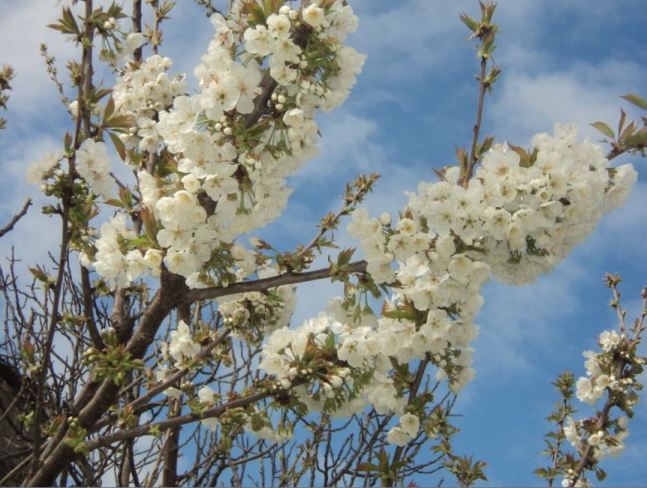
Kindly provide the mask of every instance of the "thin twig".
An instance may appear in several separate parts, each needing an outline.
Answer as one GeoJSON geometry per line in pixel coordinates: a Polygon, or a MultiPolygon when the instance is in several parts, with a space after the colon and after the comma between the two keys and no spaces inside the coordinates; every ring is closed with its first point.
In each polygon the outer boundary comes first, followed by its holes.
{"type": "Polygon", "coordinates": [[[479,80],[479,94],[477,107],[476,122],[473,128],[473,137],[468,165],[463,184],[467,184],[473,175],[474,169],[478,161],[477,148],[482,121],[484,102],[486,88],[485,77],[486,79],[487,57],[481,57],[481,66],[479,80]]]}
{"type": "Polygon", "coordinates": [[[16,224],[21,218],[25,216],[28,210],[32,203],[32,200],[29,198],[27,198],[19,212],[13,216],[11,220],[4,227],[0,228],[0,238],[12,230],[16,224]]]}

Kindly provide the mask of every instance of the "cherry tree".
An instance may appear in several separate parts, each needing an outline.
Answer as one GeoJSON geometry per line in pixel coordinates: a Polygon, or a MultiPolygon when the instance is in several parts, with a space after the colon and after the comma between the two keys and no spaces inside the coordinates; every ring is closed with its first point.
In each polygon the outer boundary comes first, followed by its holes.
{"type": "MultiPolygon", "coordinates": [[[[346,187],[338,208],[324,215],[304,243],[292,249],[256,237],[254,233],[280,216],[290,201],[287,181],[327,143],[317,125],[317,113],[341,107],[353,89],[366,57],[345,43],[359,23],[349,1],[232,0],[222,9],[207,0],[198,0],[213,27],[213,36],[192,75],[177,73],[163,51],[163,28],[176,4],[166,0],[153,0],[95,5],[93,0],[73,0],[51,26],[78,46],[80,58],[67,64],[71,86],[60,79],[55,60],[43,49],[49,72],[71,117],[59,150],[33,163],[25,175],[51,199],[42,211],[60,221],[60,241],[51,266],[31,266],[32,283],[25,285],[12,259],[0,274],[5,313],[1,349],[2,390],[0,484],[51,485],[322,485],[391,486],[423,474],[454,478],[464,487],[486,479],[485,462],[454,450],[454,404],[462,389],[477,376],[471,362],[483,287],[490,279],[521,287],[557,266],[577,244],[587,238],[604,215],[623,204],[638,176],[632,165],[615,163],[627,153],[644,153],[647,142],[647,119],[629,123],[623,111],[617,132],[597,121],[610,149],[577,137],[577,127],[557,124],[552,134],[537,133],[528,149],[481,134],[485,99],[503,72],[492,60],[496,47],[495,3],[481,2],[478,17],[460,16],[478,49],[478,96],[472,141],[456,151],[456,163],[436,171],[435,181],[420,181],[398,214],[371,215],[362,202],[380,180],[377,174],[360,175],[346,187]],[[342,283],[343,295],[302,323],[292,323],[298,284],[318,279],[342,283]],[[100,84],[93,73],[102,62],[115,77],[111,86],[100,84]],[[337,236],[345,227],[359,248],[338,248],[337,236]],[[117,177],[117,164],[127,168],[131,180],[117,177]],[[315,266],[321,256],[328,259],[327,266],[315,266]]],[[[635,404],[645,359],[638,352],[646,312],[630,323],[620,301],[618,276],[607,276],[619,327],[599,335],[599,351],[586,352],[586,377],[563,374],[555,383],[562,398],[550,418],[557,426],[547,437],[548,464],[535,472],[551,485],[586,486],[592,473],[603,480],[602,458],[621,452],[635,404]],[[573,399],[603,407],[592,417],[577,418],[573,399]]],[[[29,200],[0,233],[5,235],[29,209],[29,200]]],[[[9,93],[12,71],[0,72],[0,89],[9,93]]],[[[646,110],[647,102],[635,94],[625,100],[646,110]]]]}

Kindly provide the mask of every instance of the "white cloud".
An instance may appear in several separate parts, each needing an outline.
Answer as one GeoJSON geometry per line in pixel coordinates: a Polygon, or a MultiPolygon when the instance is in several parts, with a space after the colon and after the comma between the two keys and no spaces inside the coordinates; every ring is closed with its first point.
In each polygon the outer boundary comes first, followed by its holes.
{"type": "Polygon", "coordinates": [[[320,117],[322,139],[319,145],[322,153],[316,159],[310,162],[293,178],[298,185],[310,183],[314,180],[329,179],[337,176],[341,173],[346,174],[356,171],[374,171],[375,166],[380,166],[384,159],[383,150],[373,142],[378,128],[375,122],[354,114],[342,109],[331,114],[320,117]]]}
{"type": "Polygon", "coordinates": [[[499,86],[492,105],[488,110],[488,117],[500,139],[510,138],[525,144],[536,132],[551,132],[554,122],[576,123],[583,133],[599,139],[601,135],[588,125],[592,122],[602,120],[613,126],[617,120],[621,103],[619,96],[628,92],[630,87],[639,79],[647,79],[647,71],[638,65],[631,63],[608,60],[595,65],[580,64],[560,72],[529,73],[524,70],[509,69],[499,86]]]}
{"type": "MultiPolygon", "coordinates": [[[[299,285],[297,291],[297,303],[292,320],[293,327],[299,327],[307,319],[315,317],[321,312],[325,310],[329,302],[335,297],[343,296],[343,288],[341,283],[332,283],[328,280],[320,280],[299,285]]],[[[317,269],[326,265],[325,260],[319,260],[319,264],[311,269],[317,269]]]]}
{"type": "Polygon", "coordinates": [[[28,114],[35,114],[50,110],[54,103],[58,103],[58,97],[55,87],[48,77],[44,62],[40,55],[40,44],[45,43],[48,47],[49,53],[57,58],[61,80],[67,81],[64,65],[67,59],[73,56],[76,49],[73,43],[66,41],[64,36],[59,32],[45,26],[54,22],[60,13],[60,8],[55,7],[61,2],[42,0],[5,0],[0,18],[0,62],[12,65],[16,72],[10,104],[11,113],[28,114]]]}
{"type": "MultiPolygon", "coordinates": [[[[593,237],[592,244],[593,253],[605,252],[610,255],[619,255],[629,260],[647,258],[647,250],[645,246],[647,238],[647,182],[638,182],[634,187],[630,196],[623,207],[614,211],[609,217],[602,222],[601,231],[596,233],[593,237]]],[[[637,170],[644,173],[647,168],[644,160],[637,170]]]]}
{"type": "Polygon", "coordinates": [[[577,312],[579,303],[576,291],[578,283],[587,276],[579,263],[569,263],[561,265],[549,275],[541,278],[534,284],[518,287],[494,284],[488,284],[484,291],[485,305],[477,321],[481,324],[481,335],[475,344],[477,370],[485,376],[488,382],[503,383],[536,373],[543,364],[532,362],[537,359],[537,353],[551,346],[556,336],[560,336],[561,321],[569,320],[577,312]]]}
{"type": "Polygon", "coordinates": [[[192,2],[178,2],[179,3],[171,12],[171,20],[163,25],[164,38],[160,53],[172,59],[174,64],[171,71],[174,73],[185,72],[190,85],[195,87],[196,81],[193,72],[195,67],[199,64],[201,56],[206,53],[209,41],[213,38],[214,30],[209,20],[203,13],[203,9],[199,8],[192,2]]]}
{"type": "MultiPolygon", "coordinates": [[[[606,296],[601,303],[596,298],[605,295],[602,283],[603,272],[617,272],[604,266],[613,260],[629,263],[639,275],[647,263],[647,251],[644,246],[647,239],[647,217],[644,210],[647,206],[647,185],[639,182],[625,206],[604,218],[600,225],[589,239],[575,248],[571,255],[550,274],[542,277],[535,283],[521,288],[492,284],[487,285],[484,291],[486,303],[478,319],[481,326],[481,334],[476,344],[477,369],[491,381],[504,383],[518,379],[519,375],[530,377],[546,369],[545,358],[555,358],[555,345],[560,343],[561,357],[571,357],[578,368],[580,351],[593,346],[594,337],[604,328],[614,327],[616,322],[603,320],[598,324],[585,325],[580,318],[587,308],[594,307],[603,314],[608,311],[605,306],[606,296]],[[564,343],[562,338],[574,335],[580,340],[576,343],[564,343]],[[595,299],[586,294],[592,291],[597,294],[595,299]]],[[[636,290],[627,290],[626,295],[630,305],[636,290]]]]}
{"type": "MultiPolygon", "coordinates": [[[[639,88],[647,78],[647,70],[636,63],[607,58],[590,63],[578,62],[563,67],[559,53],[542,45],[546,35],[539,27],[552,16],[577,14],[572,25],[573,32],[585,30],[594,24],[618,18],[612,2],[592,3],[574,0],[565,3],[518,1],[501,1],[497,13],[502,30],[502,45],[497,60],[504,68],[503,80],[495,86],[494,96],[486,102],[486,131],[496,134],[498,141],[508,140],[516,144],[527,144],[536,132],[552,132],[554,122],[575,123],[580,127],[580,136],[599,140],[601,135],[588,125],[595,120],[604,120],[614,127],[621,105],[629,108],[618,96],[639,88]]],[[[645,183],[638,183],[626,205],[604,219],[588,241],[575,249],[573,254],[552,273],[531,286],[516,288],[489,285],[485,290],[486,305],[479,318],[482,328],[477,345],[477,364],[488,380],[506,382],[521,374],[527,377],[535,375],[546,365],[537,361],[541,355],[551,353],[555,337],[563,337],[563,327],[578,327],[578,317],[586,307],[591,306],[590,298],[582,295],[582,283],[600,282],[601,276],[590,276],[590,270],[612,260],[640,263],[645,261],[647,254],[643,244],[647,238],[647,189],[645,183]]],[[[580,344],[563,344],[564,354],[573,353],[573,361],[578,362],[580,344]]],[[[585,340],[592,340],[594,332],[582,329],[578,334],[585,340]]],[[[637,164],[645,169],[643,160],[637,164]]]]}
{"type": "Polygon", "coordinates": [[[460,41],[461,26],[457,20],[460,6],[453,2],[445,2],[441,0],[409,0],[398,2],[391,2],[368,0],[360,0],[352,4],[360,18],[360,26],[356,35],[351,39],[351,43],[360,51],[369,55],[366,70],[372,81],[379,81],[389,83],[417,80],[435,69],[440,62],[448,60],[460,41]]]}

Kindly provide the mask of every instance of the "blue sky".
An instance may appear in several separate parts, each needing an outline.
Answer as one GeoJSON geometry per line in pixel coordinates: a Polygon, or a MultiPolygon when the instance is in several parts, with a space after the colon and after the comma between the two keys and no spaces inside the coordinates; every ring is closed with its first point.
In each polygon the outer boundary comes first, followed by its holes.
{"type": "MultiPolygon", "coordinates": [[[[406,201],[404,191],[414,191],[418,181],[433,179],[432,168],[451,164],[455,146],[469,145],[475,107],[477,62],[473,46],[464,41],[467,31],[457,18],[462,9],[476,15],[476,0],[355,0],[351,2],[360,18],[360,29],[349,42],[369,57],[348,104],[320,118],[323,154],[291,181],[295,190],[284,216],[261,234],[286,248],[310,238],[317,220],[330,208],[337,208],[344,183],[362,172],[379,172],[384,176],[366,205],[374,215],[387,210],[395,213],[406,201]]],[[[536,454],[543,448],[542,435],[550,428],[544,420],[556,398],[550,383],[564,368],[583,375],[581,351],[594,348],[596,334],[615,325],[602,279],[606,272],[622,273],[625,302],[635,312],[641,288],[647,281],[647,160],[633,159],[641,177],[625,207],[606,217],[590,239],[581,245],[557,269],[531,286],[519,288],[488,284],[483,294],[487,302],[478,319],[482,334],[475,344],[478,378],[467,387],[457,406],[460,450],[488,462],[489,485],[540,485],[531,472],[545,461],[536,454]]],[[[500,30],[496,59],[503,69],[503,77],[486,103],[484,130],[503,140],[526,146],[534,133],[552,131],[553,122],[571,122],[579,124],[582,136],[598,137],[588,124],[596,120],[617,121],[620,96],[631,91],[647,96],[647,53],[645,49],[647,16],[644,0],[500,0],[496,17],[500,30]]],[[[62,140],[67,117],[45,72],[37,46],[46,41],[61,66],[74,54],[74,46],[43,26],[55,18],[55,0],[0,0],[0,62],[13,64],[17,72],[6,131],[0,134],[0,157],[5,172],[0,184],[0,222],[6,221],[27,195],[42,202],[35,188],[24,183],[27,165],[62,140]]],[[[213,30],[190,0],[181,0],[168,29],[164,53],[174,59],[174,69],[191,73],[213,30]]],[[[647,483],[643,454],[647,448],[647,401],[638,407],[623,456],[602,465],[610,472],[608,485],[636,486],[647,483]]],[[[44,261],[59,231],[55,223],[33,210],[0,245],[0,255],[7,256],[13,243],[18,256],[31,263],[44,261]]],[[[301,286],[295,322],[316,314],[339,291],[324,282],[301,286]]],[[[343,244],[353,245],[349,237],[340,235],[343,244]]]]}

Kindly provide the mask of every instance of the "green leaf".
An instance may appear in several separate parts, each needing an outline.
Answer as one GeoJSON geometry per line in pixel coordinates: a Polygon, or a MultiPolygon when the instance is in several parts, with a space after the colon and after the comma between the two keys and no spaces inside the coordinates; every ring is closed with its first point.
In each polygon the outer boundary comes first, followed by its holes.
{"type": "Polygon", "coordinates": [[[493,145],[495,138],[494,136],[488,136],[478,147],[477,153],[479,157],[485,153],[490,150],[493,145]]]}
{"type": "Polygon", "coordinates": [[[615,136],[615,135],[613,131],[606,123],[599,121],[597,122],[591,123],[590,125],[608,137],[614,140],[615,136]]]}
{"type": "Polygon", "coordinates": [[[148,238],[150,242],[157,243],[157,232],[158,230],[156,221],[154,216],[145,206],[140,212],[140,216],[144,224],[145,233],[148,238]]]}
{"type": "Polygon", "coordinates": [[[176,3],[177,2],[168,2],[161,7],[160,8],[160,16],[165,17],[163,18],[168,18],[168,15],[173,8],[175,7],[176,3]]]}
{"type": "Polygon", "coordinates": [[[38,266],[36,267],[29,267],[29,270],[32,274],[37,280],[46,283],[50,282],[49,281],[49,277],[46,272],[39,267],[38,266]]]}
{"type": "Polygon", "coordinates": [[[110,17],[114,17],[115,19],[119,19],[127,17],[127,15],[123,13],[122,9],[118,4],[113,1],[107,10],[106,14],[110,17]]]}
{"type": "Polygon", "coordinates": [[[115,105],[113,97],[110,97],[105,107],[104,112],[104,119],[109,119],[112,115],[114,113],[115,105]]]}
{"type": "Polygon", "coordinates": [[[133,239],[129,239],[127,242],[129,250],[130,249],[137,249],[141,247],[149,247],[150,245],[150,241],[147,235],[145,235],[133,239]]]}
{"type": "Polygon", "coordinates": [[[337,264],[339,268],[343,268],[347,266],[350,262],[355,250],[354,248],[348,248],[339,253],[337,260],[337,264]]]}
{"type": "Polygon", "coordinates": [[[131,193],[128,189],[124,188],[120,188],[119,191],[119,195],[121,200],[124,204],[125,208],[132,208],[133,206],[132,194],[131,193]]]}
{"type": "Polygon", "coordinates": [[[124,207],[123,203],[119,200],[112,198],[104,201],[105,204],[113,206],[120,208],[122,208],[124,207]]]}
{"type": "Polygon", "coordinates": [[[461,13],[460,15],[460,19],[472,32],[476,32],[478,28],[478,22],[474,19],[469,16],[465,13],[461,13]]]}
{"type": "Polygon", "coordinates": [[[623,142],[632,146],[643,145],[647,144],[647,130],[641,129],[640,131],[634,134],[629,135],[624,138],[623,142]]]}
{"type": "Polygon", "coordinates": [[[598,481],[603,481],[606,479],[607,475],[607,473],[602,469],[596,466],[594,469],[595,469],[595,474],[598,481]]]}
{"type": "Polygon", "coordinates": [[[618,132],[619,134],[622,133],[623,129],[626,119],[626,113],[621,107],[620,112],[620,116],[618,126],[618,132]]]}
{"type": "Polygon", "coordinates": [[[632,121],[627,127],[625,127],[619,137],[619,141],[622,142],[628,137],[632,135],[634,132],[636,128],[636,123],[632,121]]]}
{"type": "Polygon", "coordinates": [[[131,116],[127,115],[114,115],[109,118],[104,119],[103,126],[104,128],[119,129],[127,129],[133,126],[133,121],[131,116]]]}
{"type": "Polygon", "coordinates": [[[388,455],[385,449],[383,447],[378,454],[377,457],[380,462],[380,470],[381,468],[385,472],[389,470],[389,460],[388,455]]]}
{"type": "Polygon", "coordinates": [[[108,132],[110,137],[117,152],[122,160],[123,161],[125,161],[127,155],[125,146],[121,140],[118,136],[111,132],[108,132]]]}
{"type": "Polygon", "coordinates": [[[364,463],[360,463],[356,468],[357,471],[379,471],[380,469],[379,467],[371,463],[366,462],[364,463]]]}
{"type": "Polygon", "coordinates": [[[90,100],[95,104],[97,103],[103,98],[108,95],[112,93],[112,89],[104,88],[100,88],[95,90],[94,90],[90,96],[90,100]]]}
{"type": "Polygon", "coordinates": [[[257,3],[253,0],[245,0],[241,5],[241,12],[248,14],[250,23],[252,25],[256,25],[265,24],[266,16],[262,6],[257,3]]]}
{"type": "Polygon", "coordinates": [[[530,160],[528,152],[523,148],[519,146],[514,145],[510,143],[508,143],[509,148],[513,151],[519,155],[520,161],[520,166],[523,167],[529,167],[530,165],[530,160]]]}
{"type": "Polygon", "coordinates": [[[61,32],[65,34],[71,34],[80,35],[80,31],[73,14],[70,8],[67,7],[62,9],[62,17],[58,19],[59,23],[55,24],[49,24],[48,27],[61,32]]]}
{"type": "Polygon", "coordinates": [[[621,97],[622,98],[639,107],[645,110],[647,110],[647,100],[635,94],[628,94],[621,97]]]}

